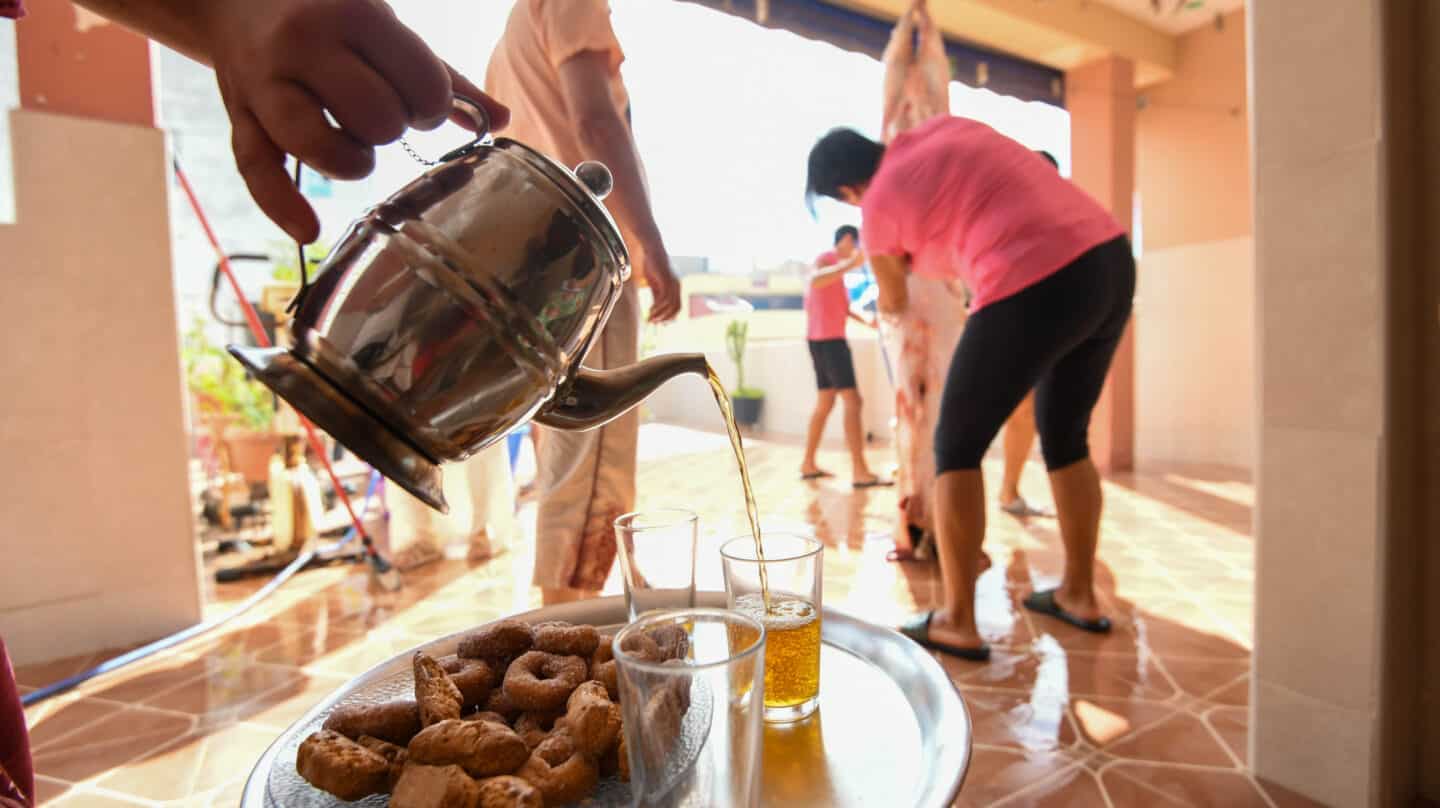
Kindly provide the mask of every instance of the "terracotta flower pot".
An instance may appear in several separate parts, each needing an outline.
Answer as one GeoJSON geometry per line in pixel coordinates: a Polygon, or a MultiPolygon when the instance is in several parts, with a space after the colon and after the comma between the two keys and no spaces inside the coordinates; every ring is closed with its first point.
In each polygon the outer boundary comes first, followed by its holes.
{"type": "Polygon", "coordinates": [[[223,440],[223,444],[228,452],[230,471],[241,474],[246,483],[267,483],[269,478],[269,465],[271,457],[281,448],[282,435],[272,432],[243,432],[232,427],[227,431],[223,440]]]}

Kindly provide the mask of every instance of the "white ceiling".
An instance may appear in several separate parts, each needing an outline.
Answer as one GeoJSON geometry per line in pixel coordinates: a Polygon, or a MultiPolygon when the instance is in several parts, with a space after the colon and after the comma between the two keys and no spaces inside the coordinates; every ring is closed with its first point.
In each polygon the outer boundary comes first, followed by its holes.
{"type": "Polygon", "coordinates": [[[1093,0],[1144,22],[1151,27],[1173,34],[1181,34],[1212,22],[1216,14],[1223,14],[1243,7],[1246,0],[1093,0]]]}

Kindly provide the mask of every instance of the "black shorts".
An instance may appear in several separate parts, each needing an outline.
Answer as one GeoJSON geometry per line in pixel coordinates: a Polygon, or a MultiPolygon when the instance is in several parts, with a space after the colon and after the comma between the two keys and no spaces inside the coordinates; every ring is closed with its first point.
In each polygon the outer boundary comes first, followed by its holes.
{"type": "Polygon", "coordinates": [[[1047,469],[1057,470],[1089,457],[1087,430],[1112,360],[1130,317],[1137,273],[1129,240],[1122,236],[1093,248],[1050,276],[1012,296],[988,305],[968,318],[948,371],[934,438],[937,472],[976,469],[996,434],[1028,392],[1035,390],[1035,420],[1047,469]]]}
{"type": "Polygon", "coordinates": [[[845,338],[824,340],[809,340],[808,344],[816,377],[817,387],[822,390],[831,389],[842,390],[856,388],[856,382],[851,352],[845,338]]]}

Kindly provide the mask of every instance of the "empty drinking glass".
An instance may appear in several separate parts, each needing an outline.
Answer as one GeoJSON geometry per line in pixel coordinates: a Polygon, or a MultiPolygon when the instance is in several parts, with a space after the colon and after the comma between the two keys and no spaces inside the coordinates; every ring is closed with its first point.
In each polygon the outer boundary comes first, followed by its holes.
{"type": "Polygon", "coordinates": [[[698,535],[698,517],[694,512],[678,509],[626,513],[618,518],[614,523],[629,615],[631,621],[651,610],[695,607],[695,564],[698,535]]]}
{"type": "Polygon", "coordinates": [[[759,804],[764,680],[765,632],[759,621],[733,611],[699,608],[655,612],[620,630],[613,643],[619,683],[633,799],[638,808],[740,808],[759,804]],[[656,646],[680,650],[678,659],[661,660],[656,646]]]}

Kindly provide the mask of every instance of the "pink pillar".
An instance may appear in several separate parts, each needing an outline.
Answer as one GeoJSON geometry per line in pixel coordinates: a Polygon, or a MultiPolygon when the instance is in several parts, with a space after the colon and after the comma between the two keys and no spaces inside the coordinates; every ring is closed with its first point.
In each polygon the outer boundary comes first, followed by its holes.
{"type": "MultiPolygon", "coordinates": [[[[1067,72],[1067,104],[1071,117],[1072,180],[1113,213],[1128,230],[1132,224],[1135,175],[1136,94],[1134,88],[1134,65],[1131,61],[1111,56],[1067,72]]],[[[1134,396],[1135,380],[1135,355],[1133,320],[1118,350],[1102,396],[1094,412],[1090,433],[1093,459],[1102,470],[1121,471],[1134,468],[1135,418],[1134,396]]]]}
{"type": "Polygon", "coordinates": [[[145,38],[77,7],[66,0],[47,0],[28,4],[28,15],[16,25],[21,108],[25,109],[151,127],[156,121],[149,43],[145,38]]]}
{"type": "Polygon", "coordinates": [[[0,262],[4,267],[5,316],[0,319],[0,342],[20,349],[0,351],[0,385],[4,390],[4,428],[0,428],[0,516],[10,563],[0,567],[0,631],[13,661],[24,664],[146,642],[197,622],[203,616],[198,549],[193,536],[185,409],[169,224],[167,151],[164,134],[157,128],[149,45],[144,39],[60,0],[38,0],[16,25],[21,108],[8,111],[13,166],[16,222],[0,225],[0,262]]]}

